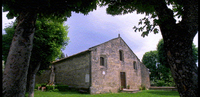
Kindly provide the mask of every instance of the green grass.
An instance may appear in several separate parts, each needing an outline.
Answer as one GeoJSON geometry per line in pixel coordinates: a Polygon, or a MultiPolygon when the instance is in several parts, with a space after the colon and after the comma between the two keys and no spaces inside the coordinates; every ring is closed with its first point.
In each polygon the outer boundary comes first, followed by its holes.
{"type": "MultiPolygon", "coordinates": [[[[34,97],[179,97],[179,95],[177,91],[170,91],[154,90],[143,90],[143,91],[136,93],[115,93],[99,94],[92,95],[90,94],[81,94],[74,91],[64,92],[49,92],[35,91],[34,97]]],[[[28,97],[27,95],[26,93],[26,97],[28,97]]]]}

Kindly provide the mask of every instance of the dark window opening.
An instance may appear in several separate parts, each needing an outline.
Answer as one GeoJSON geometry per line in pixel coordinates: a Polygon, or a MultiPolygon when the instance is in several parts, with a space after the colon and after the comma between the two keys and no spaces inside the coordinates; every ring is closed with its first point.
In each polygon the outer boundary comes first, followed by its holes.
{"type": "Polygon", "coordinates": [[[119,52],[120,57],[119,55],[120,59],[120,61],[124,61],[123,55],[123,51],[121,49],[119,52]]]}
{"type": "Polygon", "coordinates": [[[137,70],[136,61],[134,61],[133,64],[134,69],[137,70]]]}
{"type": "Polygon", "coordinates": [[[103,66],[105,65],[104,62],[105,61],[103,57],[100,57],[100,65],[103,66]]]}

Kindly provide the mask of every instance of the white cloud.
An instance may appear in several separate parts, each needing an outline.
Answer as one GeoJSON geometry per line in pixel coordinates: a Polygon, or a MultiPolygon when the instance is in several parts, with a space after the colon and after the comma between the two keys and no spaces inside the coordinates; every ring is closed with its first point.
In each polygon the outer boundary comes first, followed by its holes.
{"type": "MultiPolygon", "coordinates": [[[[144,38],[141,36],[141,32],[134,32],[133,27],[138,25],[139,19],[143,18],[145,15],[133,13],[128,14],[124,15],[113,16],[109,15],[106,14],[106,7],[101,7],[103,8],[97,8],[97,11],[95,11],[91,13],[88,14],[93,16],[88,16],[91,17],[93,20],[93,22],[97,22],[96,24],[102,28],[101,30],[104,29],[110,29],[107,31],[109,31],[117,36],[118,33],[120,33],[122,38],[126,41],[129,46],[138,57],[140,59],[142,59],[143,54],[148,51],[152,50],[156,50],[156,48],[158,41],[163,37],[159,34],[161,33],[154,35],[156,34],[151,33],[148,35],[149,36],[144,38]]],[[[109,35],[111,34],[106,34],[109,35]]]]}

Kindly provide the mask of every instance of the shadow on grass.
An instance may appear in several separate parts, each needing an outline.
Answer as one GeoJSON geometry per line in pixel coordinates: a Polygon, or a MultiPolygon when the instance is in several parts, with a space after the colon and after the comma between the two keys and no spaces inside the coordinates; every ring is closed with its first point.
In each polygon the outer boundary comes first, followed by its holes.
{"type": "Polygon", "coordinates": [[[178,92],[176,91],[170,91],[156,90],[157,91],[153,90],[148,90],[150,91],[146,91],[149,93],[158,95],[163,96],[170,96],[168,97],[173,96],[179,96],[178,92]]]}

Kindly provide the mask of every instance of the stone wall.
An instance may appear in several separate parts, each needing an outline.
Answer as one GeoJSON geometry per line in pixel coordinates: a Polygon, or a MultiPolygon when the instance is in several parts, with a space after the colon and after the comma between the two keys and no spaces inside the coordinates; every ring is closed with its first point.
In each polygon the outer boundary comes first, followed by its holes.
{"type": "Polygon", "coordinates": [[[150,87],[150,81],[149,72],[148,67],[147,69],[145,65],[141,63],[141,71],[142,85],[144,85],[148,90],[150,87]]]}
{"type": "Polygon", "coordinates": [[[56,62],[53,63],[53,64],[55,67],[55,83],[58,84],[63,85],[67,85],[71,87],[78,88],[89,88],[90,86],[90,56],[90,52],[88,51],[86,51],[70,57],[68,57],[60,61],[56,62]]]}
{"type": "MultiPolygon", "coordinates": [[[[146,89],[150,87],[149,73],[148,69],[144,66],[133,52],[124,41],[121,37],[117,37],[119,38],[116,38],[96,46],[92,47],[85,51],[79,53],[75,55],[64,58],[58,61],[53,62],[53,64],[55,68],[55,83],[58,84],[63,85],[67,85],[76,88],[81,88],[90,89],[90,94],[106,93],[110,92],[114,93],[118,92],[121,86],[121,78],[120,73],[123,72],[125,73],[125,88],[129,85],[131,90],[132,89],[139,90],[139,88],[142,84],[146,86],[146,89]],[[103,62],[103,64],[100,64],[100,61],[101,58],[105,59],[101,63],[103,62]],[[120,51],[122,54],[121,59],[120,56],[120,51]],[[134,62],[135,64],[137,66],[134,66],[134,62]]],[[[43,83],[47,83],[48,82],[46,81],[50,79],[50,70],[45,72],[42,76],[38,77],[37,78],[37,82],[43,83]]]]}
{"type": "Polygon", "coordinates": [[[140,62],[133,52],[131,50],[124,41],[120,38],[115,38],[105,43],[98,45],[89,49],[93,50],[91,52],[91,65],[92,63],[91,72],[92,77],[91,79],[92,81],[90,91],[91,94],[105,93],[110,92],[114,92],[114,93],[118,92],[121,85],[120,72],[125,72],[126,76],[126,86],[129,85],[131,89],[139,89],[139,88],[141,85],[141,77],[140,62]],[[106,60],[105,59],[106,63],[105,66],[100,66],[100,56],[104,56],[106,60]],[[123,61],[120,61],[119,49],[120,50],[122,50],[123,54],[123,61]],[[134,69],[133,64],[134,60],[136,63],[137,69],[138,70],[134,69]]]}
{"type": "Polygon", "coordinates": [[[49,82],[50,78],[50,76],[51,70],[47,70],[43,71],[41,75],[36,75],[35,78],[35,83],[40,84],[47,84],[49,82]]]}

